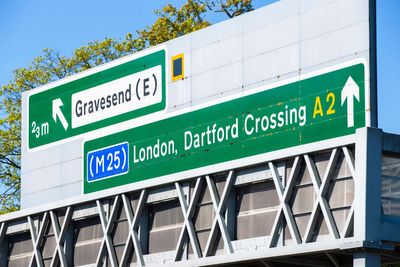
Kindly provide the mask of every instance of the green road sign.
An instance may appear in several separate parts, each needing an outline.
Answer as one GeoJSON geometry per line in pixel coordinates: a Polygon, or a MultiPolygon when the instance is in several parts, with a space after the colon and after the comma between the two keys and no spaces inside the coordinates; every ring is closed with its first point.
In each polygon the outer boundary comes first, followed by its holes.
{"type": "Polygon", "coordinates": [[[163,119],[141,126],[120,132],[84,143],[84,192],[88,193],[117,186],[185,171],[277,150],[355,133],[355,129],[366,126],[365,87],[365,65],[360,63],[311,77],[304,77],[273,88],[260,88],[255,92],[203,108],[163,119]]]}
{"type": "Polygon", "coordinates": [[[36,148],[59,141],[64,141],[71,137],[86,133],[104,127],[161,110],[165,108],[166,75],[165,70],[166,55],[164,50],[159,50],[141,57],[137,57],[127,62],[110,67],[106,69],[100,67],[99,71],[94,73],[42,91],[38,90],[34,91],[29,95],[28,106],[29,117],[28,142],[28,149],[36,148]]]}

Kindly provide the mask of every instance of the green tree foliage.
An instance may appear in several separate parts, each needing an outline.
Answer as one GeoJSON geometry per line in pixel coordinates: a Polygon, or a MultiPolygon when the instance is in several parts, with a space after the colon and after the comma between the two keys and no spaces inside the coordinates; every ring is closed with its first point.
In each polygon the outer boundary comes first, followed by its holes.
{"type": "Polygon", "coordinates": [[[253,10],[252,0],[196,0],[200,3],[206,6],[208,10],[216,12],[224,13],[225,14],[230,18],[232,18],[253,10]]]}
{"type": "Polygon", "coordinates": [[[156,10],[155,13],[158,17],[155,23],[151,26],[138,32],[141,39],[144,40],[146,45],[152,46],[178,37],[206,27],[211,24],[203,19],[207,8],[202,4],[194,0],[189,0],[179,9],[178,9],[170,4],[166,5],[162,10],[156,10]]]}
{"type": "Polygon", "coordinates": [[[109,38],[99,41],[94,41],[76,49],[71,56],[65,56],[51,49],[44,49],[43,54],[35,58],[29,66],[16,69],[13,73],[15,78],[6,85],[2,86],[0,92],[1,96],[0,107],[2,116],[0,120],[0,214],[14,211],[19,209],[20,190],[21,150],[21,93],[79,72],[146,48],[175,38],[206,27],[211,24],[204,19],[207,11],[223,12],[230,18],[252,10],[251,0],[236,0],[218,1],[188,0],[181,8],[177,8],[170,4],[166,5],[160,10],[155,11],[157,18],[153,25],[138,31],[135,37],[129,33],[123,39],[117,40],[109,38]]]}

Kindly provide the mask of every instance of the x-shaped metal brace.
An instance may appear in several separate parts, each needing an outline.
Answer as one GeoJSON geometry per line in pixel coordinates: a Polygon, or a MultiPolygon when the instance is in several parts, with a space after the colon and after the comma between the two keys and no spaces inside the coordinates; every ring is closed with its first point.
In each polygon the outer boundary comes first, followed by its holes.
{"type": "Polygon", "coordinates": [[[113,267],[118,267],[117,259],[110,234],[113,228],[113,226],[120,204],[120,195],[115,196],[113,206],[108,220],[102,204],[100,200],[96,201],[97,206],[101,224],[101,227],[104,235],[103,240],[100,246],[99,253],[96,262],[96,267],[101,267],[102,263],[103,255],[104,257],[105,250],[107,250],[110,261],[113,267]]]}
{"type": "Polygon", "coordinates": [[[276,246],[277,241],[280,228],[283,218],[285,218],[289,229],[290,234],[297,244],[301,244],[301,238],[295,221],[290,207],[288,202],[289,202],[294,183],[300,169],[301,163],[301,159],[298,155],[294,161],[286,186],[284,187],[281,180],[277,169],[275,165],[271,162],[268,163],[269,167],[271,171],[277,194],[280,201],[280,205],[274,222],[272,227],[269,247],[273,247],[276,246]]]}
{"type": "Polygon", "coordinates": [[[128,221],[129,233],[124,249],[121,259],[120,266],[126,266],[129,254],[132,248],[132,244],[136,254],[137,262],[140,266],[145,266],[145,263],[139,239],[138,232],[139,224],[141,215],[145,206],[147,199],[147,189],[142,189],[136,209],[137,210],[133,213],[130,201],[128,197],[124,194],[122,194],[122,198],[127,218],[128,221]],[[129,242],[131,238],[133,243],[129,242]]]}
{"type": "Polygon", "coordinates": [[[228,175],[225,186],[220,199],[215,184],[212,180],[207,174],[206,180],[212,201],[215,213],[215,217],[213,221],[212,226],[209,237],[206,244],[205,251],[204,255],[207,256],[211,255],[214,244],[217,238],[217,227],[219,227],[222,238],[224,242],[224,247],[228,254],[232,254],[234,252],[233,248],[227,227],[226,222],[225,224],[224,214],[226,210],[229,195],[233,186],[234,186],[235,180],[233,176],[233,171],[231,170],[228,175]]]}
{"type": "Polygon", "coordinates": [[[202,177],[197,178],[195,186],[193,191],[193,195],[188,206],[185,196],[183,189],[177,181],[175,185],[180,203],[184,219],[184,223],[178,239],[175,256],[174,260],[177,261],[181,260],[184,249],[185,241],[188,234],[189,239],[195,255],[197,259],[198,258],[202,257],[201,249],[194,229],[193,223],[191,220],[195,213],[195,209],[198,202],[203,185],[202,177]]]}
{"type": "Polygon", "coordinates": [[[326,193],[328,192],[331,176],[336,166],[339,155],[338,149],[336,148],[332,150],[328,164],[323,177],[322,181],[314,163],[313,159],[306,154],[304,157],[313,185],[316,197],[310,219],[305,232],[304,243],[310,242],[313,235],[313,233],[321,210],[329,232],[333,238],[338,239],[339,237],[339,233],[337,228],[331,211],[328,203],[326,199],[326,193]]]}
{"type": "Polygon", "coordinates": [[[71,221],[72,215],[72,208],[68,207],[66,211],[63,223],[60,230],[60,227],[59,222],[56,214],[54,211],[50,211],[50,216],[56,242],[56,248],[53,254],[52,260],[50,266],[53,267],[57,266],[57,259],[59,259],[61,267],[66,267],[68,266],[66,258],[64,249],[65,237],[67,229],[68,228],[71,221]]]}
{"type": "Polygon", "coordinates": [[[48,224],[48,219],[49,215],[48,211],[43,214],[42,222],[39,227],[39,231],[37,232],[35,227],[34,222],[31,216],[27,216],[33,247],[33,251],[32,256],[30,260],[29,266],[32,267],[34,263],[35,259],[37,267],[44,267],[43,263],[42,256],[40,249],[41,240],[43,237],[45,231],[48,224]]]}

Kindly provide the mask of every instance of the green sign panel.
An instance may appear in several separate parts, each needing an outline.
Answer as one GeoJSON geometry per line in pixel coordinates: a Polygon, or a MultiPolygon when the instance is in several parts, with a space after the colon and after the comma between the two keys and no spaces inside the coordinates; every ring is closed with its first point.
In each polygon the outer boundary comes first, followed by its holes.
{"type": "Polygon", "coordinates": [[[160,120],[149,124],[120,132],[84,143],[84,192],[88,193],[113,187],[229,161],[264,153],[355,133],[355,129],[366,126],[365,87],[365,67],[361,63],[333,71],[301,79],[272,89],[261,88],[256,92],[207,107],[160,120]]]}
{"type": "Polygon", "coordinates": [[[166,57],[165,50],[159,50],[152,53],[112,67],[98,71],[90,75],[42,91],[38,90],[29,95],[28,106],[29,117],[28,142],[28,148],[33,149],[59,141],[63,141],[71,137],[83,134],[104,127],[165,109],[165,94],[166,80],[165,65],[166,57]]]}

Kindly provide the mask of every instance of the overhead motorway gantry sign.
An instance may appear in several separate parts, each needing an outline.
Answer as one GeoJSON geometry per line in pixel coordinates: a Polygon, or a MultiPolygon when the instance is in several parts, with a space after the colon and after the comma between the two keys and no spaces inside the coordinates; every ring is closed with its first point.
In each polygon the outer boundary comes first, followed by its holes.
{"type": "Polygon", "coordinates": [[[166,55],[165,49],[157,49],[145,55],[123,63],[114,62],[111,66],[106,65],[98,69],[93,73],[56,86],[51,86],[43,90],[38,89],[29,94],[28,105],[28,149],[34,149],[60,141],[65,141],[72,137],[90,132],[94,130],[165,109],[166,105],[166,67],[165,63],[166,55]]]}
{"type": "Polygon", "coordinates": [[[299,77],[270,87],[261,87],[251,92],[233,97],[177,114],[171,114],[151,123],[89,141],[84,142],[84,192],[88,193],[121,185],[185,171],[282,149],[332,138],[353,134],[357,128],[366,126],[366,71],[366,64],[361,60],[299,77]]]}

